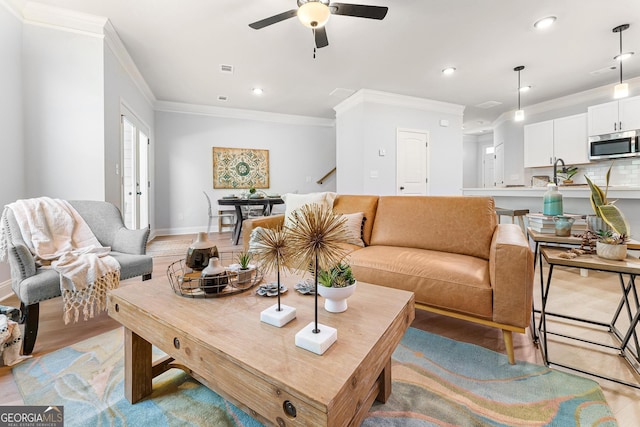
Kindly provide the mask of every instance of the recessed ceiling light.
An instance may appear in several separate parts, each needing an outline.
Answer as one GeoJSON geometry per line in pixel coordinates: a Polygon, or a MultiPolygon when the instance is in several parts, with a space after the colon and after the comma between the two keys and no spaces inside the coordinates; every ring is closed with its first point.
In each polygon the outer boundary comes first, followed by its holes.
{"type": "Polygon", "coordinates": [[[622,61],[627,59],[633,55],[635,53],[633,52],[624,52],[614,57],[614,60],[622,61]]]}
{"type": "Polygon", "coordinates": [[[523,92],[528,92],[532,87],[533,86],[523,86],[519,88],[519,91],[525,93],[523,92]]]}
{"type": "Polygon", "coordinates": [[[454,67],[447,67],[442,70],[442,73],[445,75],[449,75],[453,74],[456,70],[456,68],[454,67]]]}
{"type": "Polygon", "coordinates": [[[263,89],[259,88],[260,87],[256,87],[252,89],[252,93],[255,95],[262,95],[263,93],[263,89]]]}
{"type": "Polygon", "coordinates": [[[534,23],[534,27],[538,29],[544,29],[549,27],[555,22],[557,18],[554,16],[549,16],[539,20],[534,23]]]}

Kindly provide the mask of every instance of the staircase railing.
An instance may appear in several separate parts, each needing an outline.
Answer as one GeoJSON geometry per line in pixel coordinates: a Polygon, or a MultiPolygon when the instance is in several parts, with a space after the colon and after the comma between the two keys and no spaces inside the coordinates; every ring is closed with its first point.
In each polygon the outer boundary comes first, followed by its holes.
{"type": "Polygon", "coordinates": [[[325,180],[334,173],[335,173],[337,168],[335,167],[316,182],[318,183],[316,184],[323,184],[324,179],[325,180]]]}

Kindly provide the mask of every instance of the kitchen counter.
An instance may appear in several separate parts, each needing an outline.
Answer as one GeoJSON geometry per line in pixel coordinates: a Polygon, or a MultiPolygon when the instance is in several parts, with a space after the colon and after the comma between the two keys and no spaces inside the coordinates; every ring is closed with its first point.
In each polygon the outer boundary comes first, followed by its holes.
{"type": "MultiPolygon", "coordinates": [[[[493,196],[497,207],[509,209],[529,209],[530,213],[542,212],[543,202],[543,195],[547,191],[547,187],[526,187],[466,188],[462,188],[462,194],[469,196],[493,196]]],[[[616,200],[616,204],[623,212],[629,223],[631,230],[631,237],[640,240],[640,187],[624,186],[610,186],[607,194],[608,200],[616,200]]],[[[559,186],[559,190],[563,197],[563,210],[568,213],[583,214],[593,214],[590,198],[591,192],[589,187],[571,185],[573,186],[559,186]]]]}

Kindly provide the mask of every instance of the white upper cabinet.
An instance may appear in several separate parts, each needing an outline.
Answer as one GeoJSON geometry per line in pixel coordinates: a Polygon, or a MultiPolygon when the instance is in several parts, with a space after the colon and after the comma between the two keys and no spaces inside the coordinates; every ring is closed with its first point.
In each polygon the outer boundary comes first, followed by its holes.
{"type": "Polygon", "coordinates": [[[549,120],[524,126],[524,168],[533,167],[553,165],[553,145],[554,139],[553,124],[553,120],[549,120]]]}
{"type": "Polygon", "coordinates": [[[587,114],[583,113],[554,120],[554,155],[556,159],[561,158],[567,164],[582,164],[590,162],[588,148],[587,123],[587,114]]]}
{"type": "Polygon", "coordinates": [[[560,157],[567,165],[589,163],[587,133],[587,113],[546,121],[524,126],[524,168],[551,166],[560,157]]]}
{"type": "Polygon", "coordinates": [[[588,116],[589,136],[599,135],[628,130],[640,129],[640,96],[620,100],[592,106],[588,108],[588,116]]]}

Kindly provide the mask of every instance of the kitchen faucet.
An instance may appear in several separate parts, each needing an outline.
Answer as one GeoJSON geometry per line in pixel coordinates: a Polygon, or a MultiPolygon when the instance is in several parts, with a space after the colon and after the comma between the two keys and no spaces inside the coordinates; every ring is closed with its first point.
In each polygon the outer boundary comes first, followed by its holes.
{"type": "Polygon", "coordinates": [[[557,186],[558,182],[557,173],[557,168],[558,162],[561,162],[562,166],[562,173],[567,173],[567,171],[565,163],[562,158],[558,158],[555,162],[554,164],[553,177],[553,181],[557,186]]]}

